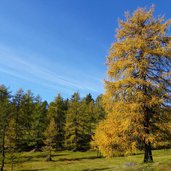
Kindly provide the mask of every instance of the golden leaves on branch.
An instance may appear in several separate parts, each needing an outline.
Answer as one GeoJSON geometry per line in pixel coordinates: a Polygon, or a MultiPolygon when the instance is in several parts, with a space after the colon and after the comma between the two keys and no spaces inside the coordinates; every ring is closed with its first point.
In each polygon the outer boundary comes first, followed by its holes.
{"type": "Polygon", "coordinates": [[[134,153],[138,147],[138,142],[156,142],[164,137],[165,132],[167,132],[169,125],[168,103],[171,99],[168,86],[171,88],[171,79],[170,75],[171,61],[171,38],[165,34],[167,34],[168,27],[171,23],[171,20],[165,21],[163,17],[154,18],[153,14],[154,8],[153,7],[149,10],[142,8],[140,8],[135,11],[132,16],[128,13],[126,13],[126,20],[119,20],[119,28],[116,35],[117,41],[112,44],[107,60],[108,72],[107,70],[108,78],[105,82],[105,93],[103,99],[104,106],[107,113],[106,119],[102,121],[96,129],[96,133],[93,138],[96,145],[103,155],[109,157],[120,154],[134,153]]]}

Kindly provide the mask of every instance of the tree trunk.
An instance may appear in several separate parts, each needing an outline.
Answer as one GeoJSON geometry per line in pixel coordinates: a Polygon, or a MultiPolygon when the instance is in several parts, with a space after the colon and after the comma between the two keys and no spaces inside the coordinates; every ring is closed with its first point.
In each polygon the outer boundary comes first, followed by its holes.
{"type": "MultiPolygon", "coordinates": [[[[153,162],[152,152],[151,147],[151,143],[150,141],[146,141],[144,138],[145,149],[143,150],[145,150],[144,157],[144,163],[151,162],[153,162]]],[[[146,105],[145,103],[144,107],[145,111],[144,116],[144,122],[145,120],[144,125],[145,132],[148,136],[150,133],[149,129],[150,123],[150,117],[152,112],[146,105]]],[[[144,93],[146,96],[147,94],[147,87],[143,87],[144,93]]],[[[146,80],[145,78],[144,76],[144,80],[146,80]]]]}
{"type": "Polygon", "coordinates": [[[46,157],[46,161],[52,161],[51,153],[51,149],[49,149],[49,154],[47,158],[46,157]]]}
{"type": "Polygon", "coordinates": [[[13,161],[11,164],[11,171],[13,171],[13,161]]]}
{"type": "Polygon", "coordinates": [[[15,170],[14,169],[14,148],[12,146],[10,154],[11,152],[10,156],[11,154],[11,171],[15,170]]]}
{"type": "Polygon", "coordinates": [[[97,157],[100,158],[102,157],[102,155],[99,149],[97,151],[97,157]]]}
{"type": "Polygon", "coordinates": [[[2,152],[1,155],[2,153],[1,167],[1,171],[4,171],[4,167],[5,157],[5,130],[3,127],[2,132],[2,144],[1,149],[2,147],[2,152]]]}
{"type": "Polygon", "coordinates": [[[51,150],[50,148],[49,158],[50,156],[50,162],[52,160],[51,157],[51,150]]]}
{"type": "MultiPolygon", "coordinates": [[[[151,147],[151,142],[150,141],[146,141],[144,138],[144,145],[145,143],[144,151],[145,149],[144,154],[144,163],[151,162],[153,162],[152,152],[151,147]]],[[[149,113],[147,109],[147,114],[144,116],[146,116],[145,119],[146,123],[144,125],[146,134],[149,134],[149,113]]]]}
{"type": "Polygon", "coordinates": [[[145,147],[144,158],[144,163],[151,162],[153,162],[152,152],[151,147],[151,143],[149,142],[147,143],[145,143],[145,147]]]}

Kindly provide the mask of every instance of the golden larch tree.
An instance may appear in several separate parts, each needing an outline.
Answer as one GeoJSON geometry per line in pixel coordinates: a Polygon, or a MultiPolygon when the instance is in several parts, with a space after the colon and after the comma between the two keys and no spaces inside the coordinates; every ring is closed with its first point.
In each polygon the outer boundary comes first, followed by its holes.
{"type": "Polygon", "coordinates": [[[104,104],[107,115],[105,119],[99,125],[96,130],[94,140],[100,150],[104,156],[110,156],[135,152],[139,144],[143,144],[144,150],[144,162],[154,161],[153,160],[151,148],[153,142],[160,141],[164,138],[167,138],[169,132],[169,124],[170,118],[169,118],[171,94],[171,42],[167,32],[169,26],[171,22],[171,20],[165,21],[163,17],[155,18],[153,15],[154,9],[153,7],[149,10],[142,8],[137,9],[132,15],[126,12],[126,20],[119,20],[119,28],[117,31],[116,37],[117,41],[112,44],[107,60],[108,72],[107,70],[108,78],[105,82],[105,87],[104,104]]]}
{"type": "Polygon", "coordinates": [[[54,118],[51,118],[49,124],[46,129],[44,133],[45,138],[44,142],[46,146],[48,151],[49,151],[49,154],[46,160],[48,161],[52,161],[52,157],[51,152],[55,144],[55,138],[57,133],[57,129],[54,118]]]}

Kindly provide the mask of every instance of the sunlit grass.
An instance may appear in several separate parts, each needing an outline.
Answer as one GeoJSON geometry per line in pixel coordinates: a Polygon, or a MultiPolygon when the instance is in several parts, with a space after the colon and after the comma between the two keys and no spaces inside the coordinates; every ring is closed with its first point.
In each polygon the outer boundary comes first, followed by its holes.
{"type": "MultiPolygon", "coordinates": [[[[92,151],[88,152],[70,152],[66,151],[60,152],[53,152],[52,162],[49,162],[45,161],[47,154],[44,152],[26,152],[17,154],[15,161],[18,163],[14,165],[14,170],[21,171],[38,171],[36,170],[49,171],[96,171],[100,170],[109,171],[129,171],[127,170],[134,171],[170,171],[171,169],[171,149],[169,150],[157,150],[153,151],[154,158],[154,162],[152,163],[147,164],[143,164],[143,155],[144,154],[140,153],[136,155],[125,157],[117,157],[108,159],[102,158],[97,158],[97,153],[92,151]]],[[[8,158],[6,165],[6,170],[10,170],[10,162],[8,158]]]]}

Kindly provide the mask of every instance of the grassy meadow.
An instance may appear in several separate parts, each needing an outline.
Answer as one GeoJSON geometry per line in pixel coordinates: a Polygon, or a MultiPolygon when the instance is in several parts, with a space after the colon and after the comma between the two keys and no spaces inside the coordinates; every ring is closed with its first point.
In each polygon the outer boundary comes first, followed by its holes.
{"type": "MultiPolygon", "coordinates": [[[[124,157],[104,158],[97,158],[97,153],[92,151],[86,152],[71,152],[67,151],[59,152],[53,152],[53,161],[47,162],[46,159],[47,153],[43,152],[27,152],[16,154],[17,158],[16,156],[14,167],[14,171],[171,171],[171,149],[168,149],[164,150],[153,150],[154,162],[152,163],[145,164],[141,161],[143,161],[143,153],[141,153],[141,152],[136,155],[124,157]]],[[[9,157],[8,155],[5,166],[5,171],[10,171],[11,167],[9,157]]]]}

